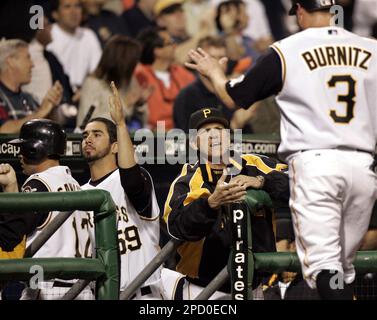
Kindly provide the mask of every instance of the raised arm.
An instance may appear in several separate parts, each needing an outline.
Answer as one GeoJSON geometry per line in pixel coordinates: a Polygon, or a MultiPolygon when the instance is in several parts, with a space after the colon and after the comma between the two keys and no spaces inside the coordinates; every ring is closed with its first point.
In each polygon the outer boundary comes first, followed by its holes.
{"type": "Polygon", "coordinates": [[[129,199],[139,214],[145,217],[151,217],[152,213],[152,190],[153,190],[151,178],[147,173],[142,171],[140,167],[136,162],[134,148],[126,125],[124,109],[117,89],[113,81],[111,83],[111,89],[113,94],[109,97],[109,110],[112,118],[116,125],[117,131],[118,153],[118,164],[122,186],[129,199]]]}
{"type": "Polygon", "coordinates": [[[211,81],[215,89],[217,95],[231,110],[237,106],[247,109],[256,102],[264,99],[272,95],[277,94],[283,89],[284,76],[283,63],[280,56],[276,53],[274,49],[271,49],[257,61],[256,65],[245,74],[236,79],[228,80],[223,71],[221,64],[226,63],[227,59],[223,58],[218,61],[212,57],[199,47],[197,50],[190,50],[189,57],[192,62],[184,64],[187,67],[197,71],[211,81]]]}
{"type": "Polygon", "coordinates": [[[117,130],[118,150],[118,164],[120,168],[127,169],[133,167],[137,164],[135,158],[133,145],[126,125],[125,119],[125,115],[119,93],[113,81],[110,85],[113,94],[109,98],[109,108],[110,114],[112,118],[116,125],[117,130]]]}

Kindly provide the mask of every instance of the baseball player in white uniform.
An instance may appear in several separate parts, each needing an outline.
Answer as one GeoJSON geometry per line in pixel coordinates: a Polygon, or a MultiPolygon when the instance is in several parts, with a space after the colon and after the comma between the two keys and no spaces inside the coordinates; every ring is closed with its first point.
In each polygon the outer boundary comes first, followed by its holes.
{"type": "MultiPolygon", "coordinates": [[[[27,121],[22,127],[19,138],[8,143],[20,145],[21,163],[23,173],[29,176],[21,188],[22,192],[57,192],[76,191],[80,190],[80,186],[72,176],[69,167],[59,165],[59,157],[64,154],[66,143],[66,134],[59,124],[45,119],[27,121]]],[[[83,257],[83,244],[78,242],[77,231],[77,222],[87,215],[87,212],[75,211],[36,253],[32,257],[83,257]]],[[[29,288],[25,289],[22,299],[56,300],[62,297],[69,289],[76,280],[66,280],[54,279],[49,281],[42,281],[38,282],[39,289],[34,290],[29,288]]],[[[27,236],[26,246],[30,245],[43,230],[60,212],[53,211],[44,213],[40,212],[24,215],[25,232],[27,236]]],[[[17,184],[15,172],[11,166],[7,165],[8,170],[3,172],[1,179],[1,185],[17,184]]],[[[77,299],[93,299],[91,288],[85,288],[77,299]]],[[[14,188],[13,192],[18,192],[18,188],[14,188]]]]}
{"type": "MultiPolygon", "coordinates": [[[[119,248],[121,260],[121,281],[120,288],[122,292],[160,250],[159,243],[159,211],[152,180],[149,174],[136,163],[133,146],[125,122],[124,113],[116,87],[112,82],[113,95],[110,100],[110,113],[114,122],[104,118],[95,118],[90,120],[83,131],[82,152],[89,165],[91,177],[90,181],[81,188],[86,189],[102,189],[110,192],[117,207],[118,219],[118,226],[119,248]]],[[[157,269],[136,293],[135,299],[162,299],[162,294],[160,288],[160,269],[157,269]]]]}
{"type": "Polygon", "coordinates": [[[291,15],[296,15],[298,23],[303,31],[274,44],[271,49],[246,75],[230,81],[226,78],[220,66],[226,59],[217,61],[199,48],[188,53],[191,60],[187,66],[200,72],[211,80],[218,94],[231,109],[236,106],[247,108],[256,101],[276,93],[281,113],[281,144],[279,148],[279,156],[288,162],[289,168],[291,195],[290,203],[295,230],[297,251],[304,276],[311,288],[317,288],[322,299],[352,299],[355,270],[352,264],[363,237],[367,230],[376,196],[376,175],[371,169],[377,136],[377,41],[360,37],[337,26],[331,26],[330,8],[335,4],[335,0],[292,0],[291,15]]]}
{"type": "MultiPolygon", "coordinates": [[[[132,281],[160,251],[159,242],[160,231],[159,222],[159,209],[151,177],[147,171],[139,166],[135,160],[134,149],[124,119],[125,119],[118,92],[114,84],[112,84],[113,95],[110,100],[110,113],[114,122],[104,118],[95,118],[90,120],[83,131],[82,152],[89,165],[91,178],[87,184],[83,185],[81,189],[101,189],[109,191],[117,207],[118,219],[117,229],[119,240],[119,247],[121,263],[121,272],[120,291],[124,291],[132,281]]],[[[160,266],[134,295],[132,299],[142,300],[163,299],[167,300],[180,299],[188,300],[192,299],[200,293],[203,288],[192,284],[185,280],[185,276],[179,273],[160,266]]],[[[211,299],[223,298],[222,293],[215,293],[211,299]]]]}

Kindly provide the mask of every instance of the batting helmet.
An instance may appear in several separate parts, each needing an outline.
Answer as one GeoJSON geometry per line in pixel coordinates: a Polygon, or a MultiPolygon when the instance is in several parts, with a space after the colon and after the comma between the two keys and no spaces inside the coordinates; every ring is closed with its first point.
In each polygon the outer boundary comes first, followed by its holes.
{"type": "Polygon", "coordinates": [[[31,163],[38,163],[50,156],[57,156],[64,155],[66,147],[66,134],[59,124],[50,120],[44,119],[35,119],[24,123],[21,129],[19,138],[9,141],[9,143],[19,145],[20,147],[20,154],[24,157],[31,163]]]}
{"type": "Polygon", "coordinates": [[[289,12],[289,15],[295,15],[297,10],[297,5],[299,4],[309,12],[313,12],[316,11],[329,9],[332,6],[336,4],[336,0],[292,0],[292,7],[289,12]]]}

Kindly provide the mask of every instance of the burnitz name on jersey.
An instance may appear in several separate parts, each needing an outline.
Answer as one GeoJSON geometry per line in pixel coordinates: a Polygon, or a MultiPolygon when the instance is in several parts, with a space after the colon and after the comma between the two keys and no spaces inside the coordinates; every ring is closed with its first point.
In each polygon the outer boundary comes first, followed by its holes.
{"type": "Polygon", "coordinates": [[[368,70],[368,65],[372,57],[372,53],[364,49],[356,47],[346,46],[323,46],[314,48],[303,53],[302,56],[310,70],[313,71],[319,68],[333,66],[348,66],[360,68],[364,70],[368,70]]]}

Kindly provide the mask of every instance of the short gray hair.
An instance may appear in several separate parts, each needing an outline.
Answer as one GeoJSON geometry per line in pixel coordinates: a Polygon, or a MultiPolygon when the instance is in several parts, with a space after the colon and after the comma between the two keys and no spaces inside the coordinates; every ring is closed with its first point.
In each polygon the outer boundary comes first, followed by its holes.
{"type": "Polygon", "coordinates": [[[2,72],[5,67],[5,63],[7,58],[12,55],[16,53],[19,48],[23,48],[28,47],[28,43],[22,40],[18,39],[13,39],[5,40],[7,39],[4,39],[0,40],[0,72],[2,72]]]}

